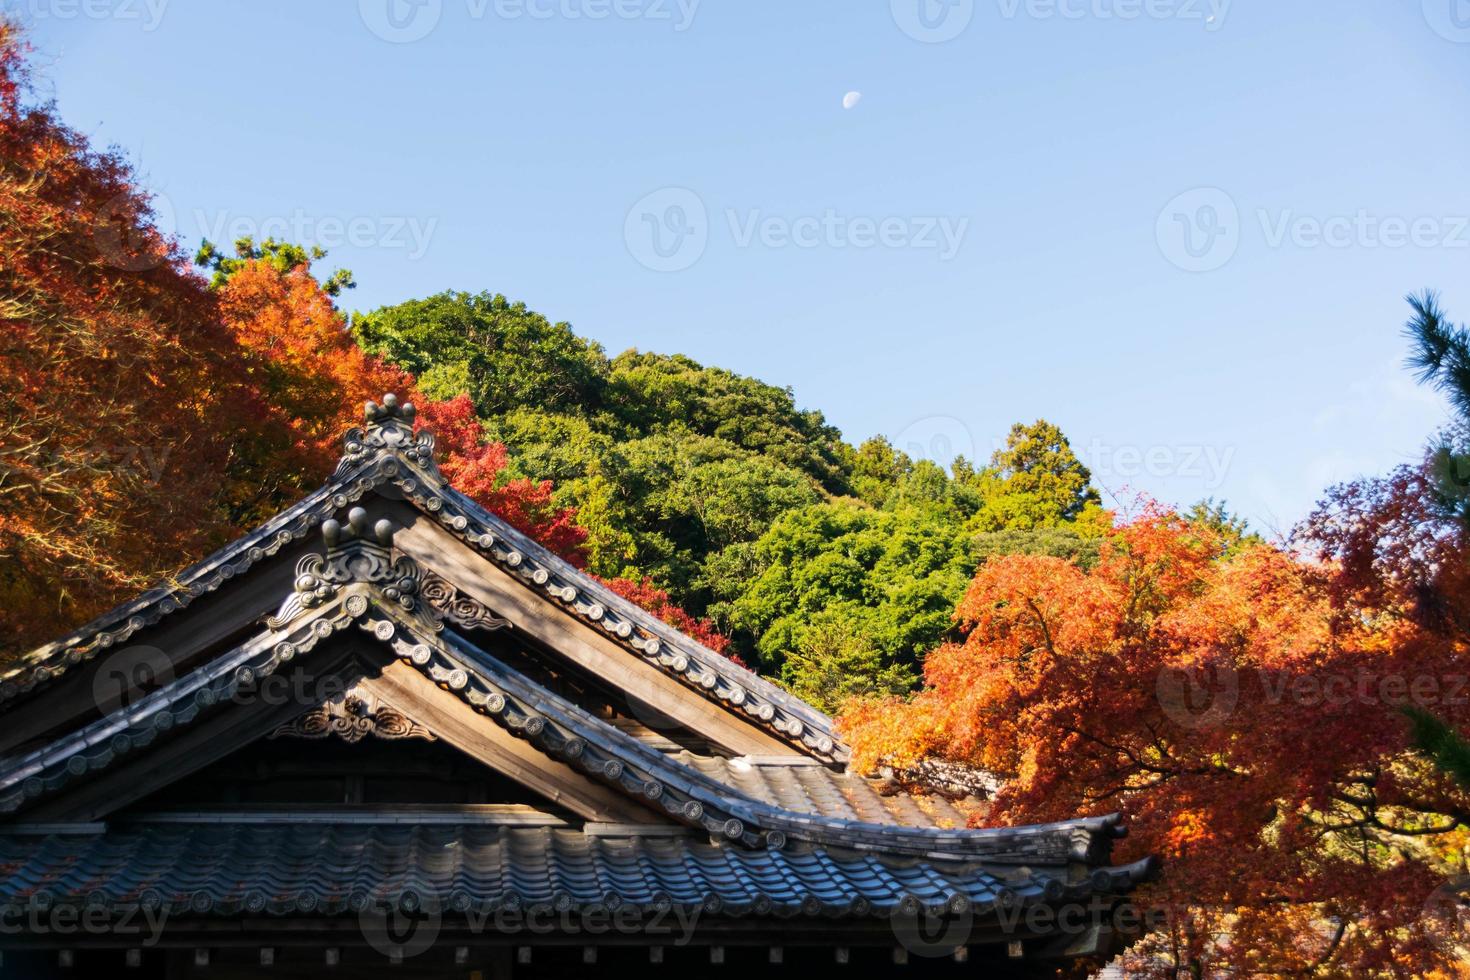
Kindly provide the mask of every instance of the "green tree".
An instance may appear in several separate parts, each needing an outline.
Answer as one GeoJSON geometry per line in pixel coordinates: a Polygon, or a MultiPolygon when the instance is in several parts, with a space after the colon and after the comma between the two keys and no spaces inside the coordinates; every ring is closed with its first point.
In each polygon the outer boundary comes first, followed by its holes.
{"type": "MultiPolygon", "coordinates": [[[[206,238],[195,256],[195,264],[213,271],[211,287],[217,290],[223,288],[232,276],[253,261],[263,261],[283,275],[303,266],[309,270],[314,262],[325,257],[327,253],[319,247],[306,247],[269,238],[257,245],[252,237],[247,236],[235,240],[233,256],[226,255],[206,238]]],[[[356,284],[350,270],[338,269],[318,280],[322,291],[335,298],[345,289],[355,288],[356,284]]]]}
{"type": "Polygon", "coordinates": [[[631,430],[650,435],[673,427],[698,436],[720,439],[807,474],[831,493],[847,493],[853,452],[818,412],[797,410],[792,390],[773,386],[720,368],[705,367],[684,355],[666,355],[629,350],[612,360],[609,405],[611,412],[631,430]]]}
{"type": "Polygon", "coordinates": [[[567,323],[555,323],[502,295],[445,292],[422,300],[414,300],[354,317],[353,333],[365,349],[414,373],[427,397],[445,399],[468,392],[481,416],[489,418],[524,406],[583,415],[601,407],[608,382],[608,362],[601,347],[576,335],[567,323]]]}
{"type": "Polygon", "coordinates": [[[850,698],[869,698],[905,693],[914,687],[918,679],[916,672],[903,665],[885,663],[883,656],[867,635],[860,620],[849,619],[837,611],[825,611],[814,616],[795,648],[788,654],[782,668],[780,682],[797,696],[823,710],[836,714],[850,698]]]}
{"type": "Polygon", "coordinates": [[[882,665],[912,667],[949,630],[951,612],[975,568],[970,538],[957,522],[936,520],[932,511],[915,507],[878,511],[852,501],[834,501],[785,514],[740,557],[747,562],[745,579],[731,575],[724,581],[739,588],[722,611],[732,628],[750,638],[765,669],[778,671],[791,651],[800,651],[820,617],[840,613],[848,622],[860,624],[867,640],[879,654],[882,665]]]}
{"type": "Polygon", "coordinates": [[[1223,500],[1219,502],[1210,497],[1194,504],[1183,516],[1189,521],[1207,528],[1217,536],[1222,544],[1222,557],[1232,557],[1246,548],[1266,544],[1265,539],[1251,530],[1246,519],[1230,512],[1223,500]]]}
{"type": "Polygon", "coordinates": [[[992,456],[990,464],[967,481],[980,496],[980,508],[971,520],[972,529],[980,532],[1016,528],[1054,527],[1071,522],[1094,526],[1102,509],[1099,493],[1091,485],[1091,472],[1077,459],[1061,429],[1043,419],[1029,425],[1014,424],[1003,447],[992,456]]]}

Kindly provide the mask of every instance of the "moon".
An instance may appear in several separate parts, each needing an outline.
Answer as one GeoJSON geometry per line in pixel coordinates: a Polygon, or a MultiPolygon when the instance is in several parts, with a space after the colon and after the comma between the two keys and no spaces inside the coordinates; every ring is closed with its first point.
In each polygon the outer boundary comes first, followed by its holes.
{"type": "Polygon", "coordinates": [[[842,99],[842,105],[845,110],[851,110],[862,100],[862,93],[858,91],[848,91],[842,99]]]}

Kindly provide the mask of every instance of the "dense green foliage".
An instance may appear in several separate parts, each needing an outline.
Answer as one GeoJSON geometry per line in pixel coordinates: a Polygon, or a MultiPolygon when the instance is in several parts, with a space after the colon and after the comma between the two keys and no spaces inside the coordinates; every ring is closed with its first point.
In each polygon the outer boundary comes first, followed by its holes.
{"type": "Polygon", "coordinates": [[[510,475],[553,483],[556,506],[575,507],[591,572],[645,582],[697,617],[707,617],[733,640],[734,652],[821,706],[834,709],[850,695],[903,691],[915,683],[924,655],[951,631],[953,609],[979,564],[993,556],[1021,552],[1061,557],[1087,566],[1097,558],[1097,538],[1112,520],[1060,429],[1045,421],[1013,426],[1003,447],[982,468],[960,458],[949,471],[931,461],[911,459],[879,435],[854,448],[817,412],[800,410],[790,391],[680,356],[631,351],[609,358],[601,346],[501,295],[446,293],[355,316],[353,332],[364,349],[414,373],[428,397],[444,399],[468,393],[489,438],[508,446],[510,475]]]}

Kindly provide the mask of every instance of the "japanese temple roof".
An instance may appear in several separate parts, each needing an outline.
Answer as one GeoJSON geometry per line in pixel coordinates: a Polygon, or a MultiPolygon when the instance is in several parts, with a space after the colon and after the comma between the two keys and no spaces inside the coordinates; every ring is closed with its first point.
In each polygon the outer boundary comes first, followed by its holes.
{"type": "Polygon", "coordinates": [[[111,908],[165,908],[173,913],[359,913],[371,903],[434,902],[441,911],[488,911],[545,904],[561,911],[634,905],[652,910],[675,903],[727,914],[881,916],[924,909],[983,912],[1001,906],[1079,896],[1099,890],[1126,891],[1144,869],[1115,868],[1107,880],[1067,881],[1064,869],[1020,869],[1002,875],[978,865],[913,860],[813,846],[760,850],[709,842],[681,832],[603,837],[565,828],[468,825],[294,824],[239,823],[202,824],[144,823],[114,825],[104,834],[0,834],[0,905],[45,907],[62,902],[111,908]]]}
{"type": "Polygon", "coordinates": [[[1117,816],[1082,819],[1056,824],[979,830],[901,825],[884,812],[872,823],[848,807],[836,810],[835,794],[809,809],[792,809],[777,791],[770,800],[751,793],[730,774],[730,765],[701,767],[657,751],[521,675],[453,633],[435,634],[437,623],[424,616],[421,603],[398,589],[408,582],[408,559],[383,572],[393,585],[387,592],[375,584],[352,583],[335,599],[310,609],[293,595],[263,633],[127,707],[33,751],[0,764],[0,813],[14,811],[112,766],[175,730],[229,709],[237,690],[286,667],[328,638],[348,630],[392,650],[392,656],[442,686],[517,737],[530,742],[549,759],[561,761],[665,813],[674,820],[729,840],[780,850],[791,840],[955,861],[977,860],[1016,863],[1104,862],[1121,829],[1117,816]]]}
{"type": "Polygon", "coordinates": [[[849,753],[826,715],[633,606],[447,486],[434,464],[432,436],[413,433],[411,406],[369,404],[369,426],[348,433],[346,454],[327,486],[162,587],[33,653],[0,678],[0,733],[14,710],[33,725],[0,758],[0,905],[167,908],[198,915],[340,915],[383,902],[430,902],[457,913],[548,905],[560,911],[684,905],[723,915],[868,918],[927,910],[958,914],[1126,892],[1155,871],[1152,858],[1115,867],[1110,852],[1125,830],[1116,814],[1031,826],[970,828],[975,808],[955,794],[919,793],[845,769],[849,753]],[[404,721],[541,800],[545,809],[497,795],[498,806],[448,808],[249,811],[213,798],[203,810],[147,808],[154,794],[325,706],[319,702],[274,704],[238,696],[272,676],[343,681],[388,704],[404,721]],[[178,614],[195,648],[135,699],[52,715],[68,684],[85,687],[83,665],[178,614]],[[596,667],[619,677],[630,702],[654,689],[696,736],[725,736],[706,756],[639,726],[613,703],[592,701],[569,654],[590,637],[596,667]],[[254,581],[255,598],[222,612],[228,627],[196,636],[213,613],[183,614],[194,601],[254,581]],[[497,646],[510,621],[467,593],[476,583],[520,615],[518,638],[553,620],[562,632],[497,646]]]}
{"type": "Polygon", "coordinates": [[[448,484],[436,467],[433,434],[413,431],[414,409],[388,394],[382,406],[368,403],[368,426],[347,432],[345,452],[329,483],[238,540],[178,574],[173,580],[107,613],[65,637],[29,652],[0,674],[0,707],[54,680],[249,571],[252,566],[313,533],[329,516],[375,491],[390,491],[403,498],[488,559],[685,685],[821,757],[839,763],[850,754],[828,716],[766,680],[666,624],[525,535],[448,484]]]}

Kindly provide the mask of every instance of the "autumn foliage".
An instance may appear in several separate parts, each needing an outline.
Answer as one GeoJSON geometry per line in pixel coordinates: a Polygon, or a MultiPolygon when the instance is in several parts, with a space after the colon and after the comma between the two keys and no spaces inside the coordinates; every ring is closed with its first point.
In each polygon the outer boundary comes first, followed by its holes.
{"type": "MultiPolygon", "coordinates": [[[[586,537],[573,509],[553,505],[551,483],[509,477],[504,446],[487,440],[467,396],[436,403],[420,398],[414,376],[364,352],[353,340],[343,316],[299,249],[244,246],[245,255],[220,264],[212,283],[193,269],[174,241],[158,229],[149,199],[120,155],[96,151],[46,106],[29,105],[24,48],[12,25],[0,20],[0,503],[0,659],[55,636],[139,591],[285,506],[328,477],[340,453],[340,434],[361,420],[363,402],[392,391],[419,404],[421,421],[438,432],[443,472],[467,495],[576,564],[586,537]]],[[[657,589],[630,586],[628,594],[673,623],[688,618],[657,589]]],[[[690,619],[705,641],[718,647],[722,638],[690,619]]]]}
{"type": "Polygon", "coordinates": [[[507,478],[507,452],[504,445],[487,441],[468,394],[462,394],[452,399],[422,405],[418,423],[435,434],[444,476],[457,489],[574,564],[582,564],[581,550],[587,532],[576,523],[576,510],[553,505],[551,482],[507,478]]]}
{"type": "MultiPolygon", "coordinates": [[[[940,647],[926,660],[926,688],[912,699],[855,705],[842,721],[863,767],[886,763],[902,768],[930,755],[989,769],[1007,779],[988,819],[1021,824],[1122,810],[1132,831],[1119,857],[1162,856],[1167,873],[1142,896],[1168,913],[1167,924],[1134,951],[1134,969],[1163,975],[1228,976],[1371,971],[1415,977],[1453,950],[1453,922],[1425,915],[1426,903],[1460,862],[1468,797],[1411,752],[1400,704],[1451,701],[1465,723],[1463,648],[1441,632],[1358,600],[1388,588],[1356,552],[1373,523],[1355,521],[1353,540],[1316,541],[1327,561],[1318,564],[1261,544],[1228,557],[1214,531],[1153,509],[1110,534],[1091,572],[1056,558],[1018,555],[992,559],[981,568],[956,612],[965,640],[940,647]]],[[[1465,567],[1462,540],[1454,559],[1465,567]]]]}
{"type": "Polygon", "coordinates": [[[93,150],[84,138],[58,121],[48,106],[28,106],[23,48],[10,24],[0,19],[0,592],[0,632],[7,648],[35,642],[101,610],[188,556],[209,550],[228,530],[220,500],[233,454],[234,433],[263,424],[262,405],[233,375],[234,345],[207,291],[172,242],[156,229],[149,197],[137,189],[130,168],[115,154],[93,150]]]}

